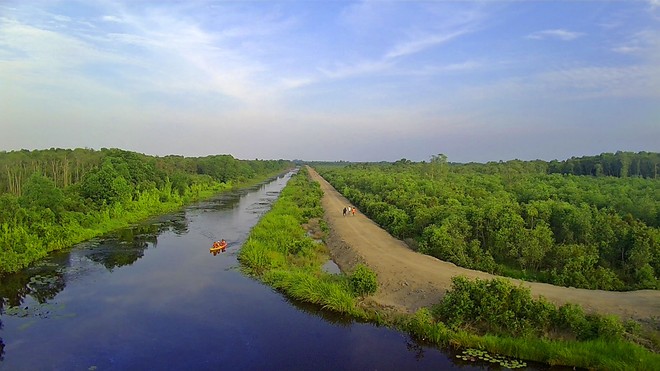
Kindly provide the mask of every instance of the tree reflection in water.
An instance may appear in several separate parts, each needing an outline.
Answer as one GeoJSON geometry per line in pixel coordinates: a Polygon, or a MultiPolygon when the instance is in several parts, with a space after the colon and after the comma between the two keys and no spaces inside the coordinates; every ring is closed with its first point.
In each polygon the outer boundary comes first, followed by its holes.
{"type": "Polygon", "coordinates": [[[176,234],[182,234],[187,232],[188,228],[188,224],[184,214],[182,213],[170,216],[166,219],[139,225],[117,231],[105,237],[102,243],[94,247],[86,256],[93,261],[102,265],[106,268],[111,271],[122,266],[131,265],[144,256],[144,252],[148,248],[150,243],[153,247],[157,247],[157,237],[162,233],[170,231],[176,234]]]}
{"type": "MultiPolygon", "coordinates": [[[[0,362],[2,362],[4,358],[4,344],[2,338],[0,338],[0,362]]],[[[0,302],[0,315],[2,312],[2,305],[0,302]]],[[[2,322],[0,319],[0,330],[2,330],[2,322]]]]}
{"type": "MultiPolygon", "coordinates": [[[[109,270],[132,264],[142,257],[149,244],[156,248],[158,235],[164,232],[171,231],[177,234],[185,233],[188,229],[188,221],[183,212],[177,214],[169,215],[165,218],[119,230],[101,238],[92,240],[79,245],[76,249],[77,256],[84,257],[103,266],[109,270]]],[[[71,251],[61,251],[52,253],[47,257],[29,267],[18,272],[0,277],[0,314],[12,315],[3,309],[20,307],[28,295],[42,306],[52,299],[66,287],[66,278],[71,269],[71,251]]],[[[42,315],[41,311],[36,310],[20,311],[21,315],[42,315]]]]}

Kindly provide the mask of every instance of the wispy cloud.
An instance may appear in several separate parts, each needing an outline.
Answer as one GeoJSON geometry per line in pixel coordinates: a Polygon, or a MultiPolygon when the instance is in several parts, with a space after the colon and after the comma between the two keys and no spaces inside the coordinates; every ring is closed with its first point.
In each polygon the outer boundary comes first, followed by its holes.
{"type": "Polygon", "coordinates": [[[655,49],[660,43],[660,34],[657,32],[645,30],[633,34],[626,40],[611,49],[612,51],[623,54],[641,54],[655,49]]]}
{"type": "Polygon", "coordinates": [[[384,59],[369,61],[362,61],[351,64],[338,64],[333,68],[319,68],[319,71],[326,77],[333,79],[339,79],[361,75],[374,74],[372,73],[382,72],[389,69],[394,64],[386,58],[384,59]]]}
{"type": "MultiPolygon", "coordinates": [[[[398,3],[383,3],[375,1],[364,1],[347,7],[342,14],[343,19],[360,34],[369,29],[374,35],[385,34],[377,38],[383,52],[360,56],[351,60],[334,62],[334,67],[318,69],[327,78],[338,79],[378,73],[387,73],[391,75],[403,75],[409,59],[423,52],[437,52],[440,47],[479,29],[486,17],[472,6],[457,6],[457,4],[441,3],[420,4],[416,7],[409,6],[397,8],[398,3]]],[[[410,67],[419,73],[420,66],[410,67]]]]}
{"type": "Polygon", "coordinates": [[[112,15],[106,15],[101,17],[101,20],[105,22],[120,23],[126,23],[126,20],[123,19],[119,17],[112,15]]]}
{"type": "Polygon", "coordinates": [[[652,82],[653,75],[657,73],[657,69],[650,66],[633,66],[620,67],[603,67],[597,66],[581,67],[543,73],[536,77],[539,86],[543,86],[549,89],[562,92],[573,92],[572,96],[595,97],[660,97],[660,92],[652,82]]]}
{"type": "Polygon", "coordinates": [[[482,62],[478,62],[473,60],[470,60],[459,63],[455,63],[442,65],[428,65],[421,68],[402,71],[398,73],[399,75],[410,76],[431,76],[441,74],[454,73],[472,71],[482,68],[486,65],[482,62]]]}
{"type": "Polygon", "coordinates": [[[479,101],[498,100],[548,100],[571,101],[582,99],[615,98],[650,98],[655,99],[660,98],[660,89],[656,88],[655,78],[660,71],[657,67],[646,65],[632,65],[617,67],[590,66],[566,68],[555,70],[543,71],[522,77],[518,76],[502,79],[491,83],[467,86],[459,90],[462,97],[479,101]]]}
{"type": "Polygon", "coordinates": [[[426,34],[411,38],[395,45],[388,51],[378,58],[362,60],[352,63],[346,63],[340,62],[335,64],[334,68],[319,68],[319,70],[325,77],[333,79],[340,79],[362,75],[381,73],[389,71],[399,63],[403,58],[443,44],[452,40],[468,32],[467,28],[466,29],[444,34],[426,34]]]}
{"type": "Polygon", "coordinates": [[[549,30],[537,31],[526,36],[526,38],[531,39],[540,40],[549,39],[553,39],[565,41],[570,41],[578,38],[584,35],[583,33],[570,31],[562,29],[551,29],[549,30]]]}
{"type": "Polygon", "coordinates": [[[417,53],[429,48],[434,47],[454,39],[468,32],[468,29],[462,29],[457,31],[444,34],[437,34],[423,35],[406,41],[396,45],[388,52],[384,56],[385,59],[391,59],[398,58],[417,53]]]}

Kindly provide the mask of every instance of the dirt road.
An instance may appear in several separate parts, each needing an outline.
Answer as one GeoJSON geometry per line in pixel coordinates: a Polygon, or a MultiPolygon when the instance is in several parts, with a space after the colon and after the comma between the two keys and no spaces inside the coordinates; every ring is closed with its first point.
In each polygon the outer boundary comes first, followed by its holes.
{"type": "MultiPolygon", "coordinates": [[[[379,287],[377,293],[370,298],[373,304],[385,309],[401,312],[413,312],[420,308],[437,303],[451,286],[451,277],[460,275],[485,279],[495,277],[490,274],[458,267],[453,264],[413,251],[403,242],[395,238],[358,211],[355,215],[343,216],[342,209],[350,203],[313,169],[308,168],[311,178],[319,182],[324,193],[322,203],[325,210],[325,219],[331,230],[327,243],[333,258],[342,271],[351,271],[356,264],[363,263],[375,271],[378,277],[379,287]]],[[[560,305],[568,302],[579,304],[588,312],[617,315],[624,319],[633,318],[642,320],[657,319],[660,315],[660,290],[644,290],[629,292],[614,292],[561,287],[548,284],[523,282],[535,296],[543,296],[548,300],[560,305]]],[[[517,284],[522,281],[509,279],[517,284]]]]}

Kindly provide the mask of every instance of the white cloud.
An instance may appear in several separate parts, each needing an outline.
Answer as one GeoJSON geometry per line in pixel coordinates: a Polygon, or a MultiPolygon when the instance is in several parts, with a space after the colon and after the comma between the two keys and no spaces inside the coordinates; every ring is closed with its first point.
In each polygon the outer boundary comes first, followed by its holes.
{"type": "Polygon", "coordinates": [[[106,22],[117,23],[126,23],[126,20],[122,18],[116,16],[110,15],[104,15],[106,16],[102,16],[101,19],[102,20],[106,22]]]}
{"type": "Polygon", "coordinates": [[[332,79],[339,79],[361,75],[371,74],[384,71],[388,69],[394,64],[390,61],[384,59],[382,60],[363,61],[352,64],[337,64],[334,69],[319,68],[319,71],[325,76],[332,79]]]}
{"type": "Polygon", "coordinates": [[[317,81],[316,79],[307,77],[303,77],[299,78],[285,78],[281,79],[281,85],[283,89],[295,89],[310,85],[317,81]]]}
{"type": "Polygon", "coordinates": [[[630,54],[635,53],[640,51],[641,49],[640,47],[634,46],[623,45],[623,46],[616,47],[611,50],[615,52],[623,54],[630,54]]]}
{"type": "Polygon", "coordinates": [[[525,36],[530,39],[542,40],[547,39],[556,39],[564,41],[570,41],[580,37],[584,35],[583,33],[575,32],[562,29],[553,29],[549,30],[538,31],[525,36]]]}
{"type": "Polygon", "coordinates": [[[456,72],[471,71],[483,67],[485,64],[471,60],[463,62],[443,65],[438,65],[428,66],[421,68],[403,72],[402,74],[412,76],[427,76],[451,72],[456,72]]]}
{"type": "Polygon", "coordinates": [[[613,48],[612,51],[623,54],[635,54],[642,55],[655,49],[660,43],[660,35],[656,32],[645,30],[633,34],[623,43],[613,48]]]}
{"type": "Polygon", "coordinates": [[[444,34],[437,34],[425,35],[408,40],[393,47],[390,51],[385,54],[384,59],[390,59],[397,58],[420,52],[424,50],[447,42],[468,32],[464,29],[444,34]]]}

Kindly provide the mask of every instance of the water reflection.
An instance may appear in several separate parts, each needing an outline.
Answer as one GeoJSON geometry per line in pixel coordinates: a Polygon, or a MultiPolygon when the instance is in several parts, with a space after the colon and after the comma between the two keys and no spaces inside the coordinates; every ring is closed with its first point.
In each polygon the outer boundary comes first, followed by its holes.
{"type": "Polygon", "coordinates": [[[0,311],[4,308],[20,307],[28,296],[32,297],[38,304],[44,304],[59,294],[66,286],[67,276],[74,276],[79,277],[81,272],[77,271],[71,267],[72,261],[86,258],[105,267],[109,271],[124,266],[133,264],[144,255],[145,250],[150,246],[157,247],[158,235],[166,231],[171,231],[177,234],[187,233],[188,227],[184,213],[169,215],[165,218],[119,230],[99,239],[95,239],[79,245],[82,249],[71,252],[55,252],[46,258],[19,272],[0,277],[0,311]]]}
{"type": "MultiPolygon", "coordinates": [[[[1,363],[4,359],[4,348],[5,346],[3,341],[1,337],[0,339],[0,361],[1,363]]],[[[0,320],[0,330],[2,330],[2,326],[3,327],[1,319],[0,320]]],[[[2,314],[2,308],[0,305],[0,314],[2,314]]]]}
{"type": "MultiPolygon", "coordinates": [[[[0,278],[0,309],[5,307],[20,306],[27,295],[31,296],[39,303],[44,303],[54,297],[65,288],[64,272],[68,265],[63,261],[56,262],[48,261],[41,261],[23,271],[0,278]]],[[[60,260],[58,256],[54,256],[51,260],[60,260]]]]}
{"type": "Polygon", "coordinates": [[[178,214],[168,215],[167,218],[162,218],[142,224],[137,225],[114,232],[104,237],[101,243],[95,244],[86,255],[87,258],[102,265],[110,271],[123,266],[131,265],[144,256],[145,250],[150,246],[157,247],[159,235],[165,232],[170,231],[178,235],[182,235],[188,232],[188,222],[183,212],[178,214]]]}
{"type": "Polygon", "coordinates": [[[407,340],[409,341],[406,341],[406,346],[409,352],[416,354],[415,355],[415,359],[420,360],[424,358],[424,354],[425,350],[424,349],[420,344],[415,342],[411,340],[407,340]]]}
{"type": "Polygon", "coordinates": [[[317,305],[310,303],[299,301],[285,296],[284,298],[286,302],[290,303],[294,307],[303,312],[321,318],[327,322],[336,325],[343,327],[348,327],[355,323],[360,323],[357,320],[349,316],[343,315],[332,311],[324,310],[317,305]]]}
{"type": "MultiPolygon", "coordinates": [[[[358,319],[331,311],[325,310],[317,305],[285,297],[286,301],[299,310],[305,313],[321,318],[327,322],[337,326],[348,328],[356,323],[369,324],[377,327],[379,326],[367,321],[363,321],[358,319]]],[[[416,340],[407,335],[403,335],[406,337],[405,344],[408,351],[413,354],[415,359],[419,361],[425,357],[425,353],[427,349],[437,349],[434,344],[424,342],[420,340],[416,340]]],[[[473,362],[470,366],[474,366],[473,362]]]]}

